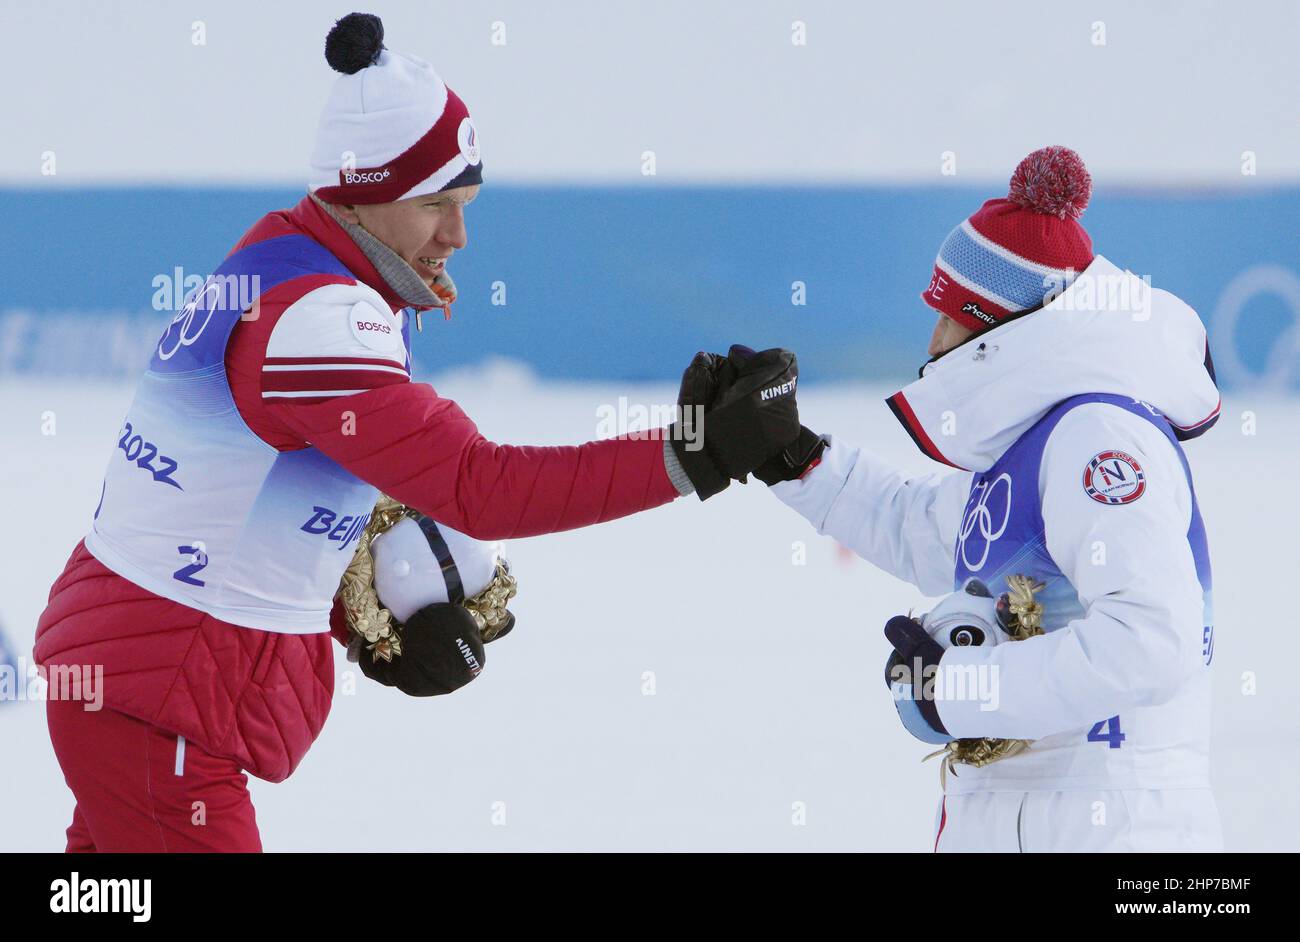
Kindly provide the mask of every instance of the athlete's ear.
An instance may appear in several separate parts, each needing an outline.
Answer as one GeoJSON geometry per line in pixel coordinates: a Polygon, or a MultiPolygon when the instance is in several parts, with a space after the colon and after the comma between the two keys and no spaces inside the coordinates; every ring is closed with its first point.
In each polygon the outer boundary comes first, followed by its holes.
{"type": "Polygon", "coordinates": [[[332,208],[342,219],[350,224],[359,225],[360,221],[355,205],[351,204],[332,204],[332,208]]]}

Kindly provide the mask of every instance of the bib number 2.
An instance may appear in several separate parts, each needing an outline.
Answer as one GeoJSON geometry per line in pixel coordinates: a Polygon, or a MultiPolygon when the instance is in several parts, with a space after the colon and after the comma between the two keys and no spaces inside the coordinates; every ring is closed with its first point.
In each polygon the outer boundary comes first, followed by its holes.
{"type": "Polygon", "coordinates": [[[184,583],[199,587],[205,586],[205,582],[196,576],[208,565],[208,559],[204,545],[200,542],[195,545],[182,545],[177,547],[178,553],[190,560],[190,564],[179,569],[173,573],[173,578],[184,583]]]}

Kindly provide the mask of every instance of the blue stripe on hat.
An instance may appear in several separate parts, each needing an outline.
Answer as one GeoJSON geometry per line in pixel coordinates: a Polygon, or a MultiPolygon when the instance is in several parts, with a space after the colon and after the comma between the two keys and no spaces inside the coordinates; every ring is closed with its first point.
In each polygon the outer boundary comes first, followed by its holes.
{"type": "Polygon", "coordinates": [[[980,244],[959,225],[951,231],[940,248],[939,257],[947,267],[972,283],[1013,304],[1013,312],[1039,306],[1044,302],[1045,296],[1064,287],[1065,271],[1060,269],[1060,282],[1046,283],[1043,270],[1020,265],[980,244]]]}

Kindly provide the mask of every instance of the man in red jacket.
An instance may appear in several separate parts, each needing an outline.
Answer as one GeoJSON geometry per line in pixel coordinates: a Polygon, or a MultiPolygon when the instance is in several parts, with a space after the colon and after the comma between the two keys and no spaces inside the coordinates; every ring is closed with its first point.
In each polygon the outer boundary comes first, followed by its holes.
{"type": "Polygon", "coordinates": [[[309,196],[258,221],[164,331],[141,382],[111,459],[93,526],[54,585],[37,629],[36,658],[44,667],[103,666],[102,709],[88,709],[52,688],[47,710],[52,743],[76,802],[68,850],[259,850],[260,842],[244,772],[275,782],[291,774],[324,725],[334,689],[329,630],[347,641],[334,594],[379,491],[465,534],[484,539],[537,535],[594,524],[651,508],[694,491],[703,500],[753,471],[771,482],[803,473],[822,446],[801,433],[793,393],[798,369],[787,351],[697,356],[682,378],[683,419],[669,429],[570,447],[518,447],[489,443],[456,404],[410,378],[408,314],[445,306],[455,297],[446,262],[467,243],[464,209],[480,188],[482,166],[474,126],[465,106],[424,61],[385,50],[378,18],[352,13],[331,30],[325,57],[340,72],[319,124],[309,196]]]}

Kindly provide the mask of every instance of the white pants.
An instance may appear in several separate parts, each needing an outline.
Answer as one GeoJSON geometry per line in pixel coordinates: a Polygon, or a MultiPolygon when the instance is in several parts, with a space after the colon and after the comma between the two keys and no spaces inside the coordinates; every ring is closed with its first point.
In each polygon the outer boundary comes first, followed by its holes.
{"type": "Polygon", "coordinates": [[[1009,792],[981,792],[944,796],[936,815],[934,850],[940,852],[1221,852],[1222,836],[1217,807],[1210,789],[1169,789],[1165,790],[1100,790],[1009,792]]]}

